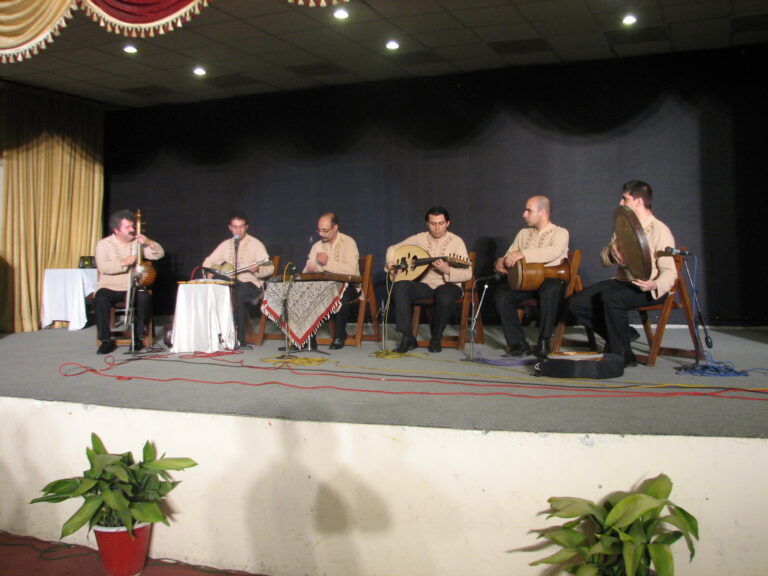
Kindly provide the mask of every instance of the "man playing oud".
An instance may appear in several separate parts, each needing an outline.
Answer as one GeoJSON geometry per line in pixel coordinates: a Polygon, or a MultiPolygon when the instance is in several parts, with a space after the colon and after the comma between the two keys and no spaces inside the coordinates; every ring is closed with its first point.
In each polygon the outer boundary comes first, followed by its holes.
{"type": "Polygon", "coordinates": [[[412,305],[415,300],[434,298],[434,315],[431,330],[431,338],[428,348],[429,352],[440,352],[442,334],[449,319],[452,303],[462,295],[462,283],[470,279],[472,272],[464,240],[449,231],[450,219],[448,211],[443,206],[434,206],[427,211],[425,216],[427,231],[409,237],[399,243],[389,247],[386,254],[386,271],[390,273],[394,283],[392,294],[395,304],[396,330],[402,334],[402,340],[394,351],[402,354],[417,348],[418,344],[412,332],[412,305]],[[407,246],[415,246],[424,250],[434,260],[426,265],[422,274],[414,279],[409,269],[403,269],[402,262],[398,261],[399,250],[407,246]],[[451,265],[452,262],[464,264],[459,266],[451,265]],[[407,275],[411,279],[402,279],[407,275]]]}
{"type": "Polygon", "coordinates": [[[237,349],[250,349],[246,343],[248,311],[245,305],[250,304],[256,305],[262,296],[263,279],[271,276],[275,270],[263,243],[247,233],[248,227],[248,218],[244,212],[236,211],[229,214],[228,225],[232,237],[222,242],[204,261],[202,267],[208,269],[217,268],[226,276],[234,280],[234,296],[235,312],[234,316],[237,333],[237,349]]]}
{"type": "MultiPolygon", "coordinates": [[[[545,267],[558,266],[568,255],[569,234],[566,229],[551,223],[551,203],[546,196],[532,196],[526,203],[523,216],[527,226],[518,233],[505,255],[496,261],[495,270],[506,277],[514,266],[522,266],[526,263],[544,263],[545,267]]],[[[537,291],[515,290],[508,284],[498,287],[495,292],[496,307],[501,319],[506,343],[506,354],[510,356],[521,356],[531,353],[531,348],[527,342],[517,314],[517,304],[532,298],[538,300],[539,318],[539,333],[536,354],[543,357],[550,352],[550,339],[557,320],[565,285],[561,280],[554,278],[546,278],[537,291]]]]}

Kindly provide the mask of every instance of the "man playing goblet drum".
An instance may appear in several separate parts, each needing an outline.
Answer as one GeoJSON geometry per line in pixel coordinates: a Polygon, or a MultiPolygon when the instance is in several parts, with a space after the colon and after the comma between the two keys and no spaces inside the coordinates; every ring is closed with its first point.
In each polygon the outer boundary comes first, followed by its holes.
{"type": "MultiPolygon", "coordinates": [[[[495,271],[506,276],[512,268],[528,263],[543,263],[547,267],[559,265],[568,255],[569,232],[551,222],[551,202],[546,196],[532,196],[526,203],[523,216],[527,226],[519,232],[505,254],[495,262],[495,271]]],[[[564,282],[556,278],[546,278],[536,291],[515,290],[508,284],[498,287],[495,292],[495,301],[497,310],[501,318],[506,344],[506,355],[518,357],[526,355],[532,352],[519,321],[517,311],[518,304],[532,298],[538,299],[539,319],[539,334],[535,353],[540,356],[544,356],[550,352],[550,339],[557,320],[565,286],[564,282]]]]}
{"type": "Polygon", "coordinates": [[[629,311],[639,307],[662,303],[676,280],[677,272],[673,256],[665,254],[665,248],[675,246],[674,238],[669,228],[652,214],[652,202],[653,194],[650,185],[641,181],[633,180],[624,184],[620,205],[629,208],[636,215],[650,251],[651,270],[649,280],[636,279],[632,274],[615,232],[608,245],[601,250],[601,263],[606,267],[618,265],[616,277],[591,285],[570,298],[569,308],[579,323],[594,330],[606,340],[605,351],[623,356],[626,366],[636,365],[635,356],[631,349],[631,340],[638,333],[629,326],[629,311]]]}

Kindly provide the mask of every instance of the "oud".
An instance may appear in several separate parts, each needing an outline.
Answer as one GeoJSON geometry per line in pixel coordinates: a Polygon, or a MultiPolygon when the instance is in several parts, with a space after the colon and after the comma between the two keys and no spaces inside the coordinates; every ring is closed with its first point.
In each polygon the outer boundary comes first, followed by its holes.
{"type": "Polygon", "coordinates": [[[411,245],[405,245],[395,249],[395,265],[391,268],[396,274],[393,281],[396,282],[404,280],[416,280],[424,273],[432,262],[439,260],[443,260],[447,262],[449,266],[457,268],[469,268],[472,263],[468,260],[454,255],[434,256],[430,256],[428,252],[419,246],[411,245]]]}

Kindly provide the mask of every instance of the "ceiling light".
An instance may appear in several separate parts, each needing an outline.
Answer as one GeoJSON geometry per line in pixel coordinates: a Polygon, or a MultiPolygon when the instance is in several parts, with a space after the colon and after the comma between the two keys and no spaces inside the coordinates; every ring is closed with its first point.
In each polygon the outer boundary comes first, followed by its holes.
{"type": "Polygon", "coordinates": [[[622,20],[623,24],[629,26],[633,25],[637,22],[637,18],[632,14],[628,14],[622,20]]]}
{"type": "Polygon", "coordinates": [[[390,50],[395,50],[399,49],[399,44],[397,41],[393,40],[389,40],[386,44],[386,48],[390,50]]]}
{"type": "Polygon", "coordinates": [[[204,67],[200,66],[198,66],[194,68],[193,73],[198,76],[202,76],[206,75],[206,71],[204,67]]]}
{"type": "Polygon", "coordinates": [[[135,54],[139,51],[138,50],[134,45],[129,44],[124,46],[123,51],[126,53],[131,54],[135,54]]]}
{"type": "Polygon", "coordinates": [[[348,18],[349,17],[349,13],[343,8],[337,8],[334,12],[334,17],[337,19],[343,20],[348,18]]]}

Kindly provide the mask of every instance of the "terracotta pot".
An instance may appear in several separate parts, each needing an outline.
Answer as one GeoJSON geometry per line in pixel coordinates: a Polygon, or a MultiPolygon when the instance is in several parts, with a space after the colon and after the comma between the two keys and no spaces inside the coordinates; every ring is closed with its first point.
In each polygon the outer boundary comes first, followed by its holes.
{"type": "Polygon", "coordinates": [[[109,527],[93,526],[99,550],[100,557],[106,576],[137,576],[142,573],[148,552],[152,527],[152,523],[139,523],[133,527],[134,539],[131,539],[125,527],[109,527]]]}

